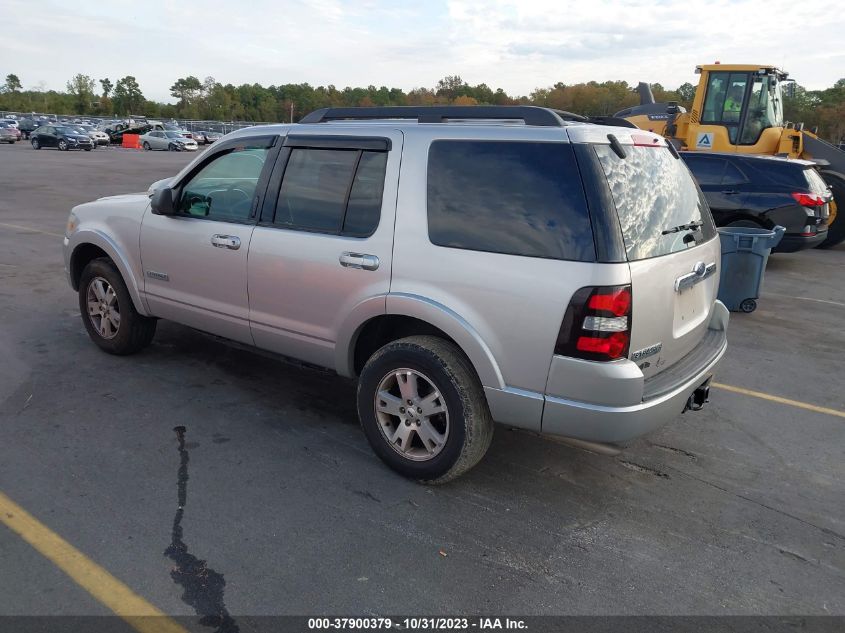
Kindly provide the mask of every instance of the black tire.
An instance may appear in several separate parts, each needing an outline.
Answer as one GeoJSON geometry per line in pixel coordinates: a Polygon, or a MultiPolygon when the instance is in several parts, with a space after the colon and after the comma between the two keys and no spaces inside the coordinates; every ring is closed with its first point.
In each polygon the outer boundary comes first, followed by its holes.
{"type": "Polygon", "coordinates": [[[835,219],[828,229],[828,234],[826,238],[817,248],[829,248],[839,244],[845,241],[845,175],[837,172],[829,171],[820,171],[821,175],[832,190],[836,206],[837,214],[835,219]]]}
{"type": "Polygon", "coordinates": [[[92,151],[93,148],[84,148],[84,151],[88,152],[92,151]]]}
{"type": "Polygon", "coordinates": [[[126,286],[119,271],[108,257],[91,260],[84,269],[80,278],[78,297],[81,316],[88,335],[102,350],[114,355],[127,355],[135,353],[147,346],[153,339],[156,328],[156,319],[143,316],[136,311],[126,286]],[[120,323],[113,338],[105,338],[96,328],[88,311],[87,293],[90,284],[97,278],[103,279],[114,289],[116,306],[120,316],[120,323]]]}
{"type": "Polygon", "coordinates": [[[176,151],[176,149],[175,145],[171,143],[168,147],[168,151],[176,151]]]}
{"type": "Polygon", "coordinates": [[[740,219],[730,222],[725,226],[732,227],[755,228],[764,228],[761,224],[753,220],[747,219],[740,219]]]}
{"type": "Polygon", "coordinates": [[[33,149],[37,150],[41,149],[41,148],[40,144],[36,137],[31,140],[31,144],[33,148],[33,149]]]}
{"type": "Polygon", "coordinates": [[[57,147],[59,151],[68,151],[69,147],[66,141],[62,140],[61,139],[58,143],[57,147]]]}
{"type": "Polygon", "coordinates": [[[757,307],[757,300],[750,298],[743,300],[740,304],[740,310],[745,313],[750,313],[755,311],[757,307]]]}
{"type": "Polygon", "coordinates": [[[145,141],[143,144],[143,149],[146,151],[150,151],[151,149],[151,147],[148,142],[145,141]]]}
{"type": "Polygon", "coordinates": [[[390,467],[404,476],[428,484],[441,484],[456,478],[476,465],[486,452],[492,439],[494,426],[483,389],[469,360],[455,344],[435,336],[412,336],[388,343],[373,354],[362,370],[358,383],[357,396],[359,417],[365,434],[375,453],[390,467]],[[448,433],[440,451],[426,461],[415,461],[403,455],[389,443],[376,414],[376,397],[380,383],[396,370],[405,368],[419,372],[433,384],[441,395],[448,412],[448,433]]]}

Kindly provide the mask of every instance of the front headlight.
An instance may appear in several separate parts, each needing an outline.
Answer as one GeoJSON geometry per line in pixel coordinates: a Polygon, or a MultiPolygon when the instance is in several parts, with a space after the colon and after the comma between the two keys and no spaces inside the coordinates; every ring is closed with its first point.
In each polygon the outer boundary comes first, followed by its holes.
{"type": "Polygon", "coordinates": [[[71,212],[67,220],[65,236],[70,237],[77,229],[79,224],[79,220],[75,213],[71,212]]]}

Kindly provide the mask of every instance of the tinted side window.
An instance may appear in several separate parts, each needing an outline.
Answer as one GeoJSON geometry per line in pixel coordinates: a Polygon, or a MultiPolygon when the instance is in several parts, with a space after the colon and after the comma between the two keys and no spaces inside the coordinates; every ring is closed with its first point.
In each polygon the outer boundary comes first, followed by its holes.
{"type": "Polygon", "coordinates": [[[685,154],[683,158],[685,162],[701,186],[712,185],[720,185],[726,164],[726,160],[710,157],[685,154]]]}
{"type": "Polygon", "coordinates": [[[595,248],[583,188],[571,145],[563,143],[460,141],[443,140],[432,142],[428,162],[428,224],[430,241],[439,246],[526,256],[585,261],[595,261],[595,248]]]}
{"type": "Polygon", "coordinates": [[[179,203],[179,211],[188,215],[224,221],[246,221],[249,217],[256,188],[268,152],[266,148],[251,148],[222,154],[206,165],[184,185],[179,203]]]}
{"type": "Polygon", "coordinates": [[[291,152],[285,171],[277,202],[274,223],[290,228],[361,237],[372,235],[380,219],[387,153],[346,149],[294,148],[291,152]]]}
{"type": "Polygon", "coordinates": [[[805,179],[803,173],[802,165],[783,160],[775,160],[762,158],[754,159],[745,158],[740,160],[740,164],[746,169],[751,168],[753,176],[754,185],[772,186],[778,189],[800,187],[805,186],[805,179]]]}
{"type": "Polygon", "coordinates": [[[353,236],[366,236],[372,234],[379,223],[387,157],[387,152],[363,152],[349,197],[348,206],[343,227],[343,234],[353,236]]]}

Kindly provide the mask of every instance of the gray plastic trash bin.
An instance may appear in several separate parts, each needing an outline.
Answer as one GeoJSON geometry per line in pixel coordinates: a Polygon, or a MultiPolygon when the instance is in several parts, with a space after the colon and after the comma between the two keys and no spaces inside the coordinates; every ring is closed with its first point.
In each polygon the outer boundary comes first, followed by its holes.
{"type": "Polygon", "coordinates": [[[721,245],[721,271],[718,298],[731,311],[753,312],[756,308],[768,257],[772,248],[781,241],[785,228],[777,225],[773,230],[759,228],[727,227],[718,228],[721,245]]]}

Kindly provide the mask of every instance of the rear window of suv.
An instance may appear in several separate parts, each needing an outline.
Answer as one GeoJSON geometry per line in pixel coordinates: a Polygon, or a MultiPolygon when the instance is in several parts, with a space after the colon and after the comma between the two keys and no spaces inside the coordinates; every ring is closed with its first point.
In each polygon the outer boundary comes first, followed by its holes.
{"type": "Polygon", "coordinates": [[[803,170],[805,178],[811,192],[823,195],[827,193],[829,187],[820,174],[817,172],[815,168],[810,167],[803,170]]]}
{"type": "Polygon", "coordinates": [[[595,150],[606,176],[616,208],[629,262],[666,255],[689,249],[714,237],[716,233],[709,207],[685,164],[664,147],[623,146],[627,157],[621,158],[607,145],[595,145],[595,150]],[[678,226],[702,222],[697,230],[669,231],[678,226]]]}
{"type": "Polygon", "coordinates": [[[595,247],[582,184],[572,148],[568,143],[555,143],[441,140],[432,143],[428,160],[428,225],[430,241],[438,246],[525,256],[595,262],[595,247]]]}

